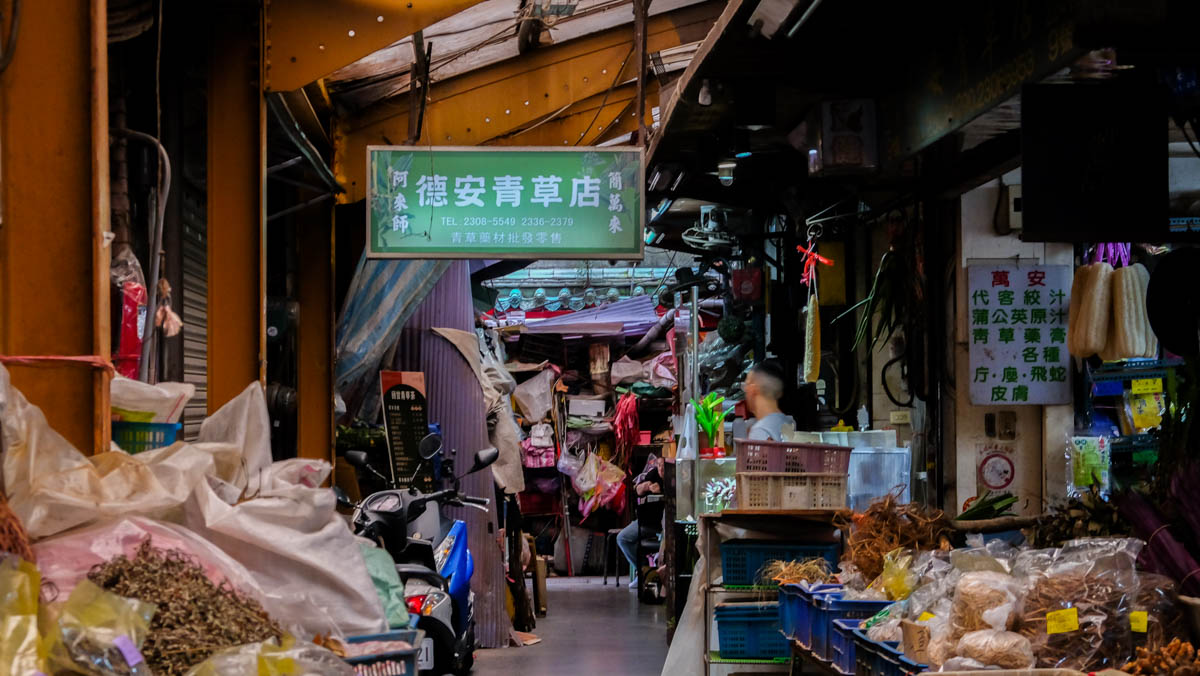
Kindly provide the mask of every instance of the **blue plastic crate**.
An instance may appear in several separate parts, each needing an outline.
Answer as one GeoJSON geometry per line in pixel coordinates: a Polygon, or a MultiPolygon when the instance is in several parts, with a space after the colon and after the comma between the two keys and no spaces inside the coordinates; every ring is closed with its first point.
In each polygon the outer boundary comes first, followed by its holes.
{"type": "Polygon", "coordinates": [[[347,643],[361,643],[373,641],[404,641],[413,647],[409,650],[395,651],[365,656],[346,658],[346,662],[354,667],[355,673],[361,676],[418,676],[417,658],[424,635],[422,630],[408,629],[377,634],[347,637],[347,643]]]}
{"type": "Polygon", "coordinates": [[[899,667],[898,653],[899,654],[898,642],[876,642],[868,638],[865,630],[856,629],[852,631],[855,652],[856,676],[883,676],[893,674],[899,667]]]}
{"type": "Polygon", "coordinates": [[[860,627],[863,620],[859,619],[851,619],[849,620],[834,620],[829,639],[829,643],[833,666],[840,673],[850,675],[855,674],[856,652],[853,632],[860,627]]]}
{"type": "Polygon", "coordinates": [[[718,638],[720,657],[727,659],[766,659],[790,656],[790,644],[780,631],[778,602],[758,603],[723,603],[716,606],[714,613],[718,626],[718,638]]]}
{"type": "Polygon", "coordinates": [[[816,595],[814,599],[812,623],[812,644],[810,648],[816,658],[829,662],[832,658],[829,648],[828,637],[834,620],[845,619],[868,619],[893,603],[888,601],[848,600],[843,599],[840,594],[816,595]]]}
{"type": "Polygon", "coordinates": [[[781,629],[785,637],[796,641],[805,648],[811,648],[812,597],[818,593],[836,593],[841,591],[842,585],[828,584],[787,583],[780,586],[780,617],[781,629]]]}
{"type": "Polygon", "coordinates": [[[725,585],[753,585],[757,583],[758,574],[768,562],[775,560],[786,561],[800,561],[811,558],[822,557],[828,562],[831,570],[836,570],[838,558],[838,544],[798,544],[782,541],[729,540],[720,545],[723,578],[725,585]]]}
{"type": "Polygon", "coordinates": [[[175,443],[178,433],[182,426],[180,423],[148,423],[113,421],[112,426],[112,439],[121,449],[130,454],[166,447],[175,443]]]}

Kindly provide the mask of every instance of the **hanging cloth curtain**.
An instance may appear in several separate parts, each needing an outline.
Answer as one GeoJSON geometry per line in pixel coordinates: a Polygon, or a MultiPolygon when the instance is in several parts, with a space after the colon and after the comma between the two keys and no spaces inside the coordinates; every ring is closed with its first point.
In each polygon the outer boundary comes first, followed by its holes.
{"type": "Polygon", "coordinates": [[[401,329],[444,274],[451,261],[444,260],[404,259],[368,259],[364,254],[359,261],[337,328],[335,387],[346,403],[348,412],[357,413],[366,394],[378,386],[376,379],[383,357],[397,342],[401,329]]]}

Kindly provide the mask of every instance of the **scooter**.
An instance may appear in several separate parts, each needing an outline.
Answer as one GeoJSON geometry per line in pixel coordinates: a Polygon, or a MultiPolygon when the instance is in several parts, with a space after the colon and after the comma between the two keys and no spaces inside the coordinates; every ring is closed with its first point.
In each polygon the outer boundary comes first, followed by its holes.
{"type": "MultiPolygon", "coordinates": [[[[418,668],[422,675],[468,674],[473,668],[475,644],[474,594],[469,587],[475,563],[469,550],[466,523],[445,518],[440,509],[445,506],[470,507],[488,511],[489,499],[463,495],[460,491],[461,478],[490,466],[500,455],[496,448],[477,451],[471,470],[454,478],[450,488],[425,494],[412,485],[420,472],[418,468],[408,489],[397,488],[396,482],[385,477],[369,464],[366,452],[349,450],[345,455],[347,462],[384,480],[391,488],[370,495],[354,506],[353,524],[356,533],[377,542],[393,556],[399,576],[405,585],[405,596],[410,614],[417,617],[417,627],[426,633],[418,655],[418,668]]],[[[432,433],[420,441],[419,452],[425,463],[442,454],[442,438],[432,433]]]]}

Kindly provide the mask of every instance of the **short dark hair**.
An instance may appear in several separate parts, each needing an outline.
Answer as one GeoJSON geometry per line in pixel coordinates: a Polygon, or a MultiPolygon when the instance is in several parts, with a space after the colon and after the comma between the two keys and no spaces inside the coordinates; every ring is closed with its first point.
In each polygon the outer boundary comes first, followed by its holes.
{"type": "Polygon", "coordinates": [[[783,396],[786,382],[784,371],[779,362],[773,359],[767,359],[753,365],[750,372],[755,375],[756,381],[768,396],[778,399],[783,396]]]}

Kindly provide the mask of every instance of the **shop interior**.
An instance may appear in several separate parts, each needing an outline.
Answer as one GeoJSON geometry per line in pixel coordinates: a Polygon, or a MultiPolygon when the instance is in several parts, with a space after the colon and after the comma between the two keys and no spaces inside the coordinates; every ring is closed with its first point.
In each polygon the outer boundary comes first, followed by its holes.
{"type": "Polygon", "coordinates": [[[70,45],[89,28],[88,51],[70,58],[71,105],[92,115],[90,133],[47,137],[44,153],[4,126],[0,235],[0,348],[0,674],[310,674],[425,676],[516,673],[903,676],[935,671],[1070,676],[1098,673],[1188,676],[1200,668],[1200,527],[1189,489],[1200,476],[1192,419],[1200,402],[1200,75],[1188,30],[1200,10],[1175,1],[1140,8],[1060,2],[876,8],[799,0],[470,0],[397,9],[377,0],[337,2],[335,15],[306,3],[93,2],[95,15],[0,9],[20,43],[0,40],[0,90],[15,105],[35,92],[47,62],[26,55],[33,25],[70,45]],[[54,156],[88,168],[69,189],[91,196],[90,219],[32,191],[17,163],[64,175],[54,156]]]}

